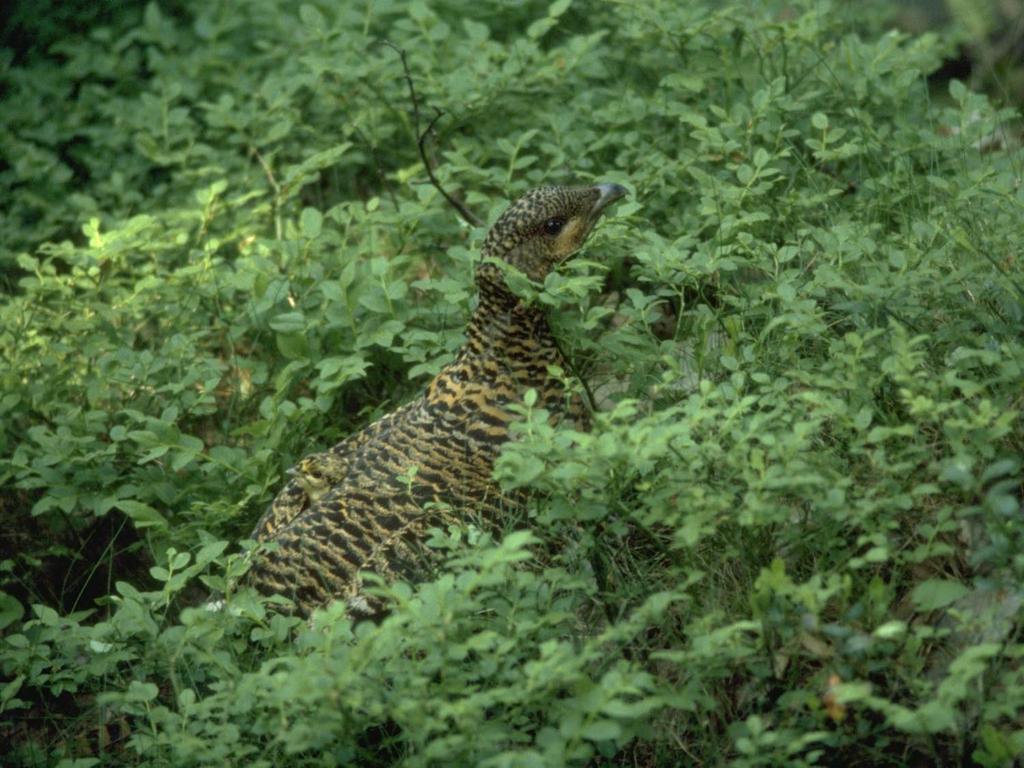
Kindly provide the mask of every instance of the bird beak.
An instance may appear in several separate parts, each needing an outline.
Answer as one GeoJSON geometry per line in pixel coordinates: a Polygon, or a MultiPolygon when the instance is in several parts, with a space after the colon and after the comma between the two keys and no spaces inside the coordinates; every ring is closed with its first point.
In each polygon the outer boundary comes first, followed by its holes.
{"type": "Polygon", "coordinates": [[[296,467],[292,467],[286,470],[286,474],[291,477],[295,477],[299,474],[298,470],[296,467]]]}
{"type": "Polygon", "coordinates": [[[595,186],[599,192],[599,196],[591,210],[591,216],[595,219],[610,205],[628,194],[628,190],[624,187],[618,184],[612,183],[602,183],[595,186]]]}

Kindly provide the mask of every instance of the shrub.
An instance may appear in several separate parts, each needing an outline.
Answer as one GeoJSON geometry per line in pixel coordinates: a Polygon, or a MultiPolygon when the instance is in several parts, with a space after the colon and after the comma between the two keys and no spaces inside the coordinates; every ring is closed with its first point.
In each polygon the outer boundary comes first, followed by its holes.
{"type": "Polygon", "coordinates": [[[0,505],[6,522],[0,600],[3,733],[13,764],[677,765],[682,761],[757,765],[975,763],[1007,766],[1024,754],[1021,606],[1022,307],[1017,247],[1023,236],[1015,115],[960,84],[928,82],[951,46],[940,36],[911,37],[877,27],[868,8],[816,2],[749,4],[396,3],[292,5],[266,0],[220,8],[188,3],[123,10],[3,69],[9,128],[0,139],[0,267],[6,298],[0,309],[0,505]],[[531,490],[528,513],[495,539],[469,526],[434,533],[447,565],[423,585],[379,585],[395,607],[383,623],[353,626],[336,605],[304,623],[273,611],[273,600],[233,586],[247,565],[242,539],[299,456],[331,444],[417,393],[458,347],[472,300],[471,266],[485,227],[466,224],[427,178],[424,159],[445,189],[487,222],[520,191],[544,182],[615,180],[634,190],[575,261],[523,296],[544,304],[597,409],[591,433],[553,427],[530,399],[496,473],[503,484],[531,490]],[[211,589],[228,593],[222,612],[198,607],[211,589]]]}

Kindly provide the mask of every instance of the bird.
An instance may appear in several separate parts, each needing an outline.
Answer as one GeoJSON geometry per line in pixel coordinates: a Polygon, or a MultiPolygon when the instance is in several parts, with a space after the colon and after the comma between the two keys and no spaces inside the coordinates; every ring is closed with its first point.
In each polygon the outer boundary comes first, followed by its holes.
{"type": "Polygon", "coordinates": [[[581,395],[569,389],[554,369],[571,370],[556,343],[543,308],[520,299],[509,287],[504,276],[510,267],[538,284],[563,261],[578,251],[607,207],[627,194],[625,187],[611,182],[580,186],[550,186],[531,189],[508,206],[485,235],[474,277],[478,300],[467,327],[465,343],[420,396],[327,450],[304,458],[254,529],[250,538],[269,545],[256,554],[247,578],[261,593],[288,596],[296,612],[304,616],[334,600],[345,600],[348,613],[355,618],[379,618],[387,609],[365,591],[364,574],[373,573],[388,581],[418,578],[429,572],[432,556],[425,543],[428,529],[472,518],[495,522],[521,501],[504,495],[492,476],[493,467],[528,390],[536,391],[535,407],[546,408],[553,423],[566,419],[585,426],[589,413],[581,395]]]}

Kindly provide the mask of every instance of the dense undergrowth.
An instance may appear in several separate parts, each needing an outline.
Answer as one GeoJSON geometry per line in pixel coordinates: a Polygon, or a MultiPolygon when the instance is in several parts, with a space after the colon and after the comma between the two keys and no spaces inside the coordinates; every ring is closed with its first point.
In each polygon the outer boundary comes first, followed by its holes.
{"type": "Polygon", "coordinates": [[[937,91],[927,81],[953,42],[883,31],[865,5],[838,3],[569,3],[391,2],[303,4],[265,1],[129,10],[18,60],[3,53],[0,153],[0,305],[1,735],[9,765],[412,765],[1010,765],[1024,754],[1021,618],[1024,317],[1022,174],[1014,118],[955,81],[937,91]],[[423,146],[444,187],[489,221],[513,195],[539,183],[594,180],[623,182],[634,192],[602,225],[583,254],[537,292],[599,408],[590,435],[552,428],[531,406],[497,470],[503,484],[533,489],[530,517],[495,539],[472,527],[435,532],[448,564],[429,584],[382,586],[395,604],[387,621],[355,626],[335,607],[306,624],[269,610],[266,599],[231,586],[245,567],[243,539],[298,456],[331,444],[417,393],[458,346],[472,300],[472,262],[485,228],[466,226],[427,179],[416,143],[437,110],[445,112],[423,146]],[[211,589],[228,589],[227,611],[195,608],[211,589]]]}

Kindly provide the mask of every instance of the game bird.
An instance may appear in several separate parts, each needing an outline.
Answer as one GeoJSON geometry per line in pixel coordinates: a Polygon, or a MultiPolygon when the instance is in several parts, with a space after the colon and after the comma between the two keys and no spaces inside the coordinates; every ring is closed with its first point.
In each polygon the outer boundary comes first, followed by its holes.
{"type": "Polygon", "coordinates": [[[380,616],[381,605],[364,591],[364,573],[374,573],[386,580],[414,580],[428,572],[431,556],[425,545],[428,529],[467,519],[496,521],[515,501],[504,496],[491,474],[500,451],[509,438],[509,427],[528,390],[536,391],[536,406],[546,409],[554,422],[568,418],[581,427],[589,422],[583,397],[569,389],[559,371],[569,371],[541,307],[524,302],[506,285],[505,274],[510,266],[540,284],[553,268],[580,249],[603,212],[628,191],[618,184],[604,183],[589,186],[536,188],[524,194],[504,211],[486,235],[475,274],[478,302],[467,329],[466,340],[454,360],[440,371],[420,396],[324,452],[303,458],[254,531],[251,538],[276,545],[257,554],[248,578],[260,591],[288,596],[303,616],[334,599],[345,599],[351,616],[380,616]]]}

